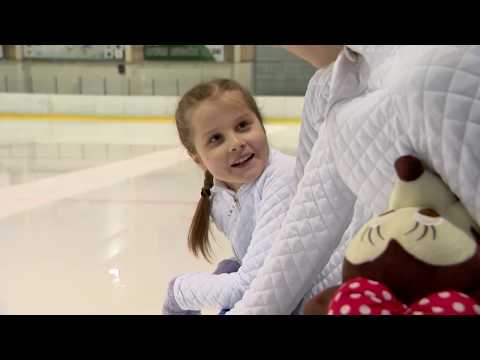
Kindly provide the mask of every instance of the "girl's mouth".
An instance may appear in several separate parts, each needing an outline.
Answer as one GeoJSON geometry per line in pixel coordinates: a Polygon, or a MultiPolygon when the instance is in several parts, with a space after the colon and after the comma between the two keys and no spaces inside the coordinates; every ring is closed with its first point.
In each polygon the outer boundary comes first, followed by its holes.
{"type": "Polygon", "coordinates": [[[242,167],[248,163],[248,162],[254,158],[255,154],[252,154],[244,156],[231,165],[231,167],[236,167],[234,168],[242,167]]]}

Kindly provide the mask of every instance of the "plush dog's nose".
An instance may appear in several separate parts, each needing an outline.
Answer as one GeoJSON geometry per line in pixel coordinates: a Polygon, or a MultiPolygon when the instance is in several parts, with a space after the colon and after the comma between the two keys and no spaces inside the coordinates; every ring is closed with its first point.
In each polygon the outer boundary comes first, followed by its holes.
{"type": "Polygon", "coordinates": [[[400,179],[407,182],[414,181],[420,177],[423,173],[424,169],[423,165],[420,160],[415,157],[410,155],[405,155],[407,156],[403,156],[396,160],[394,165],[397,174],[400,179]]]}

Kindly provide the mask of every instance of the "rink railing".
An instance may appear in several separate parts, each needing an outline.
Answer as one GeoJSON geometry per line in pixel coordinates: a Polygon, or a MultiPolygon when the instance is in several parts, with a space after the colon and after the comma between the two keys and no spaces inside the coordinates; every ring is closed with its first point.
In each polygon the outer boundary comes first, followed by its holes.
{"type": "MultiPolygon", "coordinates": [[[[172,122],[176,106],[179,98],[175,96],[109,96],[38,94],[0,93],[0,120],[32,120],[63,121],[112,121],[119,122],[123,121],[130,122],[172,122]]],[[[276,96],[257,96],[256,99],[260,109],[267,122],[273,123],[278,122],[299,122],[301,117],[304,97],[276,96]]]]}

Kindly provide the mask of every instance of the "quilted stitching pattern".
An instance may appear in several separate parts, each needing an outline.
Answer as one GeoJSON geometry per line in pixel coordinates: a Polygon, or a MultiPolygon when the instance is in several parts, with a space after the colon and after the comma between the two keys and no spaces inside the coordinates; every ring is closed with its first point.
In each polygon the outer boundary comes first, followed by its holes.
{"type": "Polygon", "coordinates": [[[303,176],[304,169],[309,159],[313,145],[318,137],[319,126],[323,121],[323,111],[327,103],[329,94],[329,89],[328,85],[331,78],[333,65],[331,65],[325,69],[317,71],[309,82],[308,89],[305,98],[305,103],[302,116],[303,119],[311,119],[311,121],[302,121],[299,136],[300,140],[297,151],[296,174],[297,183],[303,176]]]}
{"type": "Polygon", "coordinates": [[[349,227],[344,234],[340,244],[331,257],[326,267],[321,272],[315,280],[315,284],[308,294],[304,297],[304,303],[314,296],[316,294],[330,287],[337,285],[341,282],[342,274],[342,269],[344,254],[347,248],[348,242],[364,223],[366,223],[372,216],[365,205],[357,201],[356,203],[353,217],[349,227]]]}
{"type": "Polygon", "coordinates": [[[240,299],[262,265],[266,256],[288,210],[290,200],[295,191],[294,180],[294,166],[295,162],[293,158],[272,150],[273,166],[268,167],[248,194],[241,199],[241,213],[247,216],[240,215],[233,227],[231,236],[241,258],[242,264],[236,273],[216,275],[208,273],[190,273],[178,277],[174,284],[175,298],[182,309],[199,310],[204,307],[217,308],[232,308],[236,302],[240,299]]]}
{"type": "MultiPolygon", "coordinates": [[[[480,220],[480,62],[480,46],[413,46],[395,47],[383,52],[381,47],[358,46],[357,50],[364,56],[356,68],[357,74],[348,73],[349,69],[334,73],[346,79],[336,82],[343,85],[359,74],[360,83],[368,85],[361,93],[338,102],[331,101],[332,107],[324,126],[319,128],[318,139],[311,149],[311,154],[282,230],[257,278],[231,313],[236,314],[290,314],[305,293],[307,298],[338,281],[343,252],[352,232],[357,230],[371,214],[385,209],[394,179],[393,163],[401,154],[415,154],[438,173],[460,199],[478,223],[480,220]],[[353,219],[349,217],[355,198],[350,191],[358,198],[353,219]]],[[[306,106],[317,106],[325,112],[325,103],[317,100],[312,92],[306,106]]],[[[312,116],[318,118],[319,111],[305,110],[304,122],[316,123],[312,116]]],[[[303,150],[310,149],[308,141],[303,150]]]]}
{"type": "Polygon", "coordinates": [[[265,266],[261,269],[246,294],[251,291],[259,290],[259,296],[245,296],[230,313],[235,314],[240,310],[244,313],[275,314],[290,313],[300,301],[305,293],[310,289],[316,275],[327,263],[339,240],[335,235],[343,232],[351,218],[354,198],[347,187],[341,181],[335,169],[335,165],[329,149],[323,147],[321,140],[325,141],[325,133],[323,125],[320,129],[320,138],[314,146],[312,153],[319,156],[313,156],[306,165],[305,174],[299,185],[304,191],[298,192],[291,204],[291,209],[287,215],[282,230],[282,234],[285,238],[274,243],[270,254],[265,261],[265,266]],[[277,300],[289,297],[290,302],[284,305],[278,304],[277,300]],[[323,236],[328,240],[320,244],[317,239],[323,236]],[[327,193],[336,193],[335,197],[327,198],[327,193]],[[300,212],[303,216],[299,222],[297,216],[300,212]],[[317,211],[323,208],[327,211],[317,211]],[[309,213],[303,209],[310,209],[309,213]]]}

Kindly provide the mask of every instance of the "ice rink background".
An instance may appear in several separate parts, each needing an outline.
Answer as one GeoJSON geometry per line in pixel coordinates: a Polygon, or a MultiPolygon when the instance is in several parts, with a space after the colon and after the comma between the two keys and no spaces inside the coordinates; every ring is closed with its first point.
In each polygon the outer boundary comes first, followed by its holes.
{"type": "MultiPolygon", "coordinates": [[[[186,236],[203,181],[201,172],[188,158],[178,142],[175,128],[172,123],[150,123],[75,121],[48,121],[36,118],[22,120],[3,118],[0,122],[0,231],[0,311],[5,314],[160,314],[168,280],[182,273],[193,271],[212,271],[216,266],[194,257],[187,251],[186,236]]],[[[299,124],[266,125],[272,147],[295,155],[298,140],[299,124]]],[[[229,243],[216,231],[216,242],[214,248],[217,262],[231,255],[229,243]]],[[[205,309],[204,313],[216,313],[218,309],[205,309]]]]}

